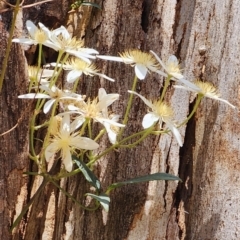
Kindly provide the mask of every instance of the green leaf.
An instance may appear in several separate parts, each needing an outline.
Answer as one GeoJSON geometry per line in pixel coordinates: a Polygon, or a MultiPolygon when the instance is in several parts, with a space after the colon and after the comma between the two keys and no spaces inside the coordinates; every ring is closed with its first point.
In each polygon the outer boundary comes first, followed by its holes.
{"type": "Polygon", "coordinates": [[[96,8],[101,9],[101,8],[98,4],[89,2],[82,2],[82,4],[81,5],[96,7],[96,8]]]}
{"type": "Polygon", "coordinates": [[[107,213],[109,210],[110,199],[109,196],[103,193],[99,195],[98,196],[90,193],[86,193],[86,195],[90,196],[96,200],[99,201],[102,206],[107,213]]]}
{"type": "Polygon", "coordinates": [[[101,186],[100,182],[99,180],[87,166],[85,163],[75,156],[73,154],[72,157],[73,161],[77,164],[78,167],[82,172],[86,180],[94,187],[99,190],[100,190],[101,186]]]}
{"type": "Polygon", "coordinates": [[[138,183],[151,181],[158,180],[176,180],[180,181],[182,180],[178,177],[170,174],[164,173],[155,173],[153,174],[147,175],[127,180],[123,182],[114,183],[109,186],[106,192],[107,194],[112,190],[116,188],[120,187],[127,184],[133,184],[138,183]]]}

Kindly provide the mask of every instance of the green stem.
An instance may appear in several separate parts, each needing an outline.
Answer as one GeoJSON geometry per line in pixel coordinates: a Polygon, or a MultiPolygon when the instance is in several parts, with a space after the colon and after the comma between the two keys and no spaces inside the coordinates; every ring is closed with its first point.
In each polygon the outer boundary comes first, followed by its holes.
{"type": "Polygon", "coordinates": [[[56,183],[55,181],[51,180],[52,183],[61,191],[74,202],[78,205],[85,210],[92,211],[93,211],[97,210],[100,205],[101,204],[97,204],[94,208],[88,208],[84,206],[71,195],[56,183]]]}
{"type": "Polygon", "coordinates": [[[13,18],[9,34],[8,40],[6,53],[3,61],[3,65],[0,77],[0,94],[1,92],[4,78],[7,67],[8,60],[11,48],[13,35],[15,27],[16,19],[17,19],[17,15],[20,9],[20,0],[17,0],[16,3],[14,10],[13,18]]]}
{"type": "MultiPolygon", "coordinates": [[[[37,84],[40,84],[41,79],[41,75],[39,79],[38,79],[38,74],[41,67],[41,63],[42,49],[42,44],[39,44],[38,60],[38,66],[35,78],[37,81],[39,80],[39,83],[37,84]]],[[[33,81],[30,81],[29,90],[30,93],[33,83],[33,81]]]]}
{"type": "Polygon", "coordinates": [[[163,90],[160,98],[160,102],[162,102],[166,93],[168,87],[170,82],[170,80],[172,76],[170,75],[168,75],[166,80],[165,81],[163,90]]]}
{"type": "Polygon", "coordinates": [[[185,119],[182,123],[177,126],[177,128],[178,128],[186,124],[192,117],[196,111],[201,101],[204,96],[200,94],[197,96],[197,97],[194,107],[192,111],[188,116],[187,119],[185,119]]]}
{"type": "MultiPolygon", "coordinates": [[[[125,125],[127,124],[130,111],[132,105],[133,97],[133,95],[135,94],[131,93],[129,98],[126,111],[124,117],[123,124],[125,125]]],[[[135,76],[133,82],[132,89],[130,90],[135,91],[136,89],[137,81],[138,79],[136,75],[135,76]]],[[[118,139],[121,139],[122,133],[123,135],[124,128],[121,128],[120,133],[119,131],[118,139]]]]}

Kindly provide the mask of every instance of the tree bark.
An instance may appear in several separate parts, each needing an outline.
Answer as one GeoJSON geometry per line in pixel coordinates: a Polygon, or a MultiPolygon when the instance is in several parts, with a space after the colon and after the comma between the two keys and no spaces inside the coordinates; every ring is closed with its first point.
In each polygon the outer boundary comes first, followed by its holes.
{"type": "MultiPolygon", "coordinates": [[[[185,145],[180,149],[174,137],[170,135],[148,138],[135,149],[114,152],[99,161],[95,168],[95,172],[99,177],[105,190],[109,184],[134,177],[157,172],[165,172],[180,176],[183,183],[160,181],[122,187],[111,194],[111,206],[108,214],[100,209],[94,212],[85,211],[81,209],[52,185],[47,185],[42,193],[35,201],[27,215],[11,236],[8,231],[14,217],[41,183],[42,179],[22,177],[22,172],[29,168],[28,151],[27,118],[31,113],[25,101],[18,101],[17,96],[25,92],[27,88],[26,66],[23,53],[19,45],[14,45],[10,59],[1,96],[0,129],[2,134],[17,123],[17,127],[1,137],[0,162],[1,166],[0,223],[1,235],[6,239],[107,239],[122,240],[147,239],[176,240],[239,239],[239,190],[240,129],[237,124],[239,119],[238,110],[232,110],[228,105],[208,99],[204,99],[193,119],[188,122],[187,126],[180,129],[185,145]]],[[[74,14],[67,15],[67,0],[42,5],[41,11],[32,7],[23,14],[23,23],[29,18],[35,22],[41,21],[49,27],[55,27],[66,23],[73,35],[85,40],[85,45],[96,49],[102,54],[117,56],[118,52],[134,48],[138,48],[144,51],[154,50],[165,62],[170,54],[174,54],[180,59],[184,74],[188,80],[199,79],[209,81],[216,85],[224,98],[239,108],[240,20],[240,6],[237,0],[211,0],[207,1],[193,0],[170,1],[152,0],[110,0],[94,1],[102,7],[101,11],[96,8],[86,7],[74,14]]],[[[79,93],[95,96],[99,87],[103,87],[110,93],[118,92],[123,100],[113,106],[114,112],[123,113],[128,95],[127,90],[131,88],[134,72],[131,67],[118,63],[99,61],[99,65],[107,75],[116,79],[114,83],[96,79],[89,81],[84,79],[79,86],[79,93]]],[[[187,92],[171,87],[167,93],[167,99],[174,108],[176,120],[180,122],[193,109],[194,97],[187,92]]],[[[163,84],[163,78],[156,74],[149,74],[145,81],[138,81],[137,92],[149,98],[159,98],[163,84]]],[[[90,187],[79,173],[79,176],[61,180],[60,185],[80,201],[90,187]]],[[[130,126],[126,129],[128,134],[142,129],[141,121],[146,109],[142,101],[136,98],[129,117],[130,126]]],[[[9,18],[11,14],[3,15],[6,21],[0,22],[1,43],[3,43],[0,54],[1,62],[5,52],[9,18]]],[[[109,144],[106,138],[100,150],[109,144]]]]}

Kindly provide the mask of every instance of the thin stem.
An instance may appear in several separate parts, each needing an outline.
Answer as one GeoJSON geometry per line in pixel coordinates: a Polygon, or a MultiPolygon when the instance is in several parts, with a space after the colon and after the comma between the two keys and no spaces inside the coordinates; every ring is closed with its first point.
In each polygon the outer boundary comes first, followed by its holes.
{"type": "Polygon", "coordinates": [[[14,10],[13,18],[9,34],[8,40],[6,53],[3,61],[3,65],[0,77],[0,93],[1,93],[3,82],[5,74],[7,67],[8,60],[11,48],[13,35],[18,12],[19,12],[20,6],[20,0],[17,0],[16,3],[14,10]]]}
{"type": "MultiPolygon", "coordinates": [[[[125,125],[127,124],[130,111],[132,105],[133,97],[133,93],[131,93],[129,98],[126,111],[124,117],[123,124],[125,125]]],[[[132,89],[130,90],[135,91],[137,83],[137,79],[138,79],[136,75],[135,76],[133,82],[132,89]]],[[[121,128],[120,133],[119,131],[118,139],[121,139],[122,133],[123,135],[124,128],[121,128]]]]}
{"type": "Polygon", "coordinates": [[[160,98],[160,102],[162,102],[166,93],[166,91],[169,85],[171,77],[171,75],[168,75],[166,80],[165,81],[163,90],[160,98]]]}
{"type": "Polygon", "coordinates": [[[186,124],[192,117],[196,111],[203,97],[203,95],[199,94],[197,97],[197,99],[195,103],[194,107],[192,111],[188,116],[187,119],[185,119],[182,123],[177,126],[177,128],[178,128],[186,124]]]}
{"type": "Polygon", "coordinates": [[[91,211],[95,211],[100,205],[101,204],[97,204],[94,208],[88,208],[84,206],[77,200],[71,195],[56,183],[55,181],[51,180],[52,183],[61,191],[74,202],[78,205],[85,210],[91,211]]]}

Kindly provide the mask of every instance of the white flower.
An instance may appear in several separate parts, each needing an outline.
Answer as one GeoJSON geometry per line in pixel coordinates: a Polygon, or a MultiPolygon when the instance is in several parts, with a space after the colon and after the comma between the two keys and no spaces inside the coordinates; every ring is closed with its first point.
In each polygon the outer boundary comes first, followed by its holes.
{"type": "Polygon", "coordinates": [[[53,138],[51,139],[50,143],[45,150],[45,155],[46,161],[49,161],[53,156],[55,154],[59,151],[61,151],[61,157],[66,170],[69,172],[72,170],[72,165],[73,165],[72,161],[71,152],[77,149],[96,150],[99,146],[96,142],[91,139],[84,137],[79,136],[79,133],[74,133],[71,131],[70,116],[69,114],[65,114],[62,119],[60,128],[58,132],[54,134],[53,138]]]}
{"type": "MultiPolygon", "coordinates": [[[[83,74],[91,76],[98,75],[96,76],[102,77],[110,81],[115,81],[115,80],[101,73],[99,73],[99,71],[96,66],[92,63],[89,63],[80,59],[76,58],[72,58],[63,65],[63,69],[66,70],[70,70],[70,71],[67,75],[67,82],[72,83],[75,81],[83,74]]],[[[56,66],[56,63],[51,63],[50,66],[56,66]]],[[[61,64],[58,65],[61,66],[61,64]]]]}
{"type": "Polygon", "coordinates": [[[40,68],[39,71],[37,66],[28,66],[28,74],[30,82],[44,84],[49,84],[48,79],[52,77],[54,72],[54,70],[44,69],[40,68]]]}
{"type": "Polygon", "coordinates": [[[194,87],[193,88],[189,86],[184,86],[176,85],[173,87],[191,91],[200,95],[216,100],[221,101],[227,104],[233,108],[237,108],[226,100],[221,98],[220,97],[220,93],[219,95],[218,91],[213,84],[209,82],[205,82],[198,80],[197,79],[194,83],[194,87]]]}
{"type": "MultiPolygon", "coordinates": [[[[115,144],[117,139],[117,135],[118,133],[119,127],[125,127],[125,125],[118,123],[119,119],[120,116],[115,114],[109,114],[107,107],[102,109],[102,114],[103,118],[111,120],[110,121],[104,121],[103,119],[102,123],[104,126],[107,132],[109,139],[109,141],[113,144],[115,144]]],[[[100,101],[105,98],[108,94],[106,92],[104,88],[100,88],[98,94],[99,101],[100,101]]]]}
{"type": "Polygon", "coordinates": [[[140,97],[144,102],[151,110],[151,111],[144,116],[142,123],[143,128],[145,129],[150,127],[157,122],[159,122],[160,128],[162,128],[162,122],[165,122],[166,125],[171,131],[175,137],[179,145],[182,146],[183,144],[181,137],[181,136],[178,130],[174,125],[174,123],[170,120],[173,116],[173,112],[172,108],[165,103],[164,102],[156,101],[153,102],[147,99],[141,95],[133,91],[127,91],[140,97]]]}
{"type": "Polygon", "coordinates": [[[159,66],[157,62],[152,55],[149,54],[136,49],[137,50],[129,50],[124,52],[120,54],[120,57],[106,56],[98,55],[97,57],[99,58],[108,60],[113,61],[124,62],[125,64],[129,64],[135,68],[135,73],[137,77],[141,80],[143,80],[146,76],[148,71],[156,72],[157,71],[159,66]]]}
{"type": "Polygon", "coordinates": [[[43,44],[45,45],[52,48],[57,51],[61,51],[66,52],[79,58],[89,63],[90,63],[90,59],[95,59],[96,57],[90,54],[98,54],[98,51],[94,50],[95,49],[85,48],[83,46],[83,41],[79,40],[78,41],[75,37],[71,37],[67,30],[64,26],[62,26],[52,31],[51,31],[47,28],[41,23],[39,23],[40,28],[46,33],[48,37],[51,42],[51,44],[47,43],[43,44]]]}
{"type": "Polygon", "coordinates": [[[27,20],[26,25],[29,34],[29,38],[17,38],[12,40],[12,42],[20,43],[28,45],[47,44],[51,44],[51,43],[48,38],[48,36],[44,30],[37,28],[33,22],[29,20],[27,20]]]}
{"type": "Polygon", "coordinates": [[[98,99],[96,98],[93,100],[88,99],[87,102],[82,101],[80,102],[75,103],[75,105],[69,105],[68,108],[72,113],[80,114],[80,116],[75,118],[73,124],[75,128],[76,129],[81,126],[86,119],[92,119],[104,125],[106,129],[111,142],[114,142],[114,134],[117,134],[116,128],[115,130],[114,127],[124,127],[125,125],[118,123],[117,124],[118,116],[116,115],[111,115],[109,116],[107,108],[115,101],[119,98],[119,94],[106,94],[105,90],[101,88],[99,91],[98,99]]]}
{"type": "Polygon", "coordinates": [[[68,100],[72,100],[74,101],[79,100],[83,100],[81,95],[73,93],[67,91],[63,91],[56,87],[57,86],[48,87],[47,85],[43,85],[39,87],[40,89],[45,91],[47,93],[31,93],[17,96],[19,97],[17,98],[26,99],[48,99],[50,98],[44,105],[43,111],[45,114],[48,113],[55,101],[60,100],[64,100],[62,99],[68,100]]]}
{"type": "Polygon", "coordinates": [[[180,68],[179,67],[179,62],[175,55],[171,55],[165,65],[160,58],[159,58],[155,52],[151,51],[149,51],[153,54],[160,64],[164,69],[167,73],[167,74],[159,70],[155,71],[166,78],[169,74],[172,78],[170,79],[175,80],[177,80],[184,84],[185,85],[191,87],[193,90],[195,86],[195,85],[189,81],[185,79],[180,68]]]}

